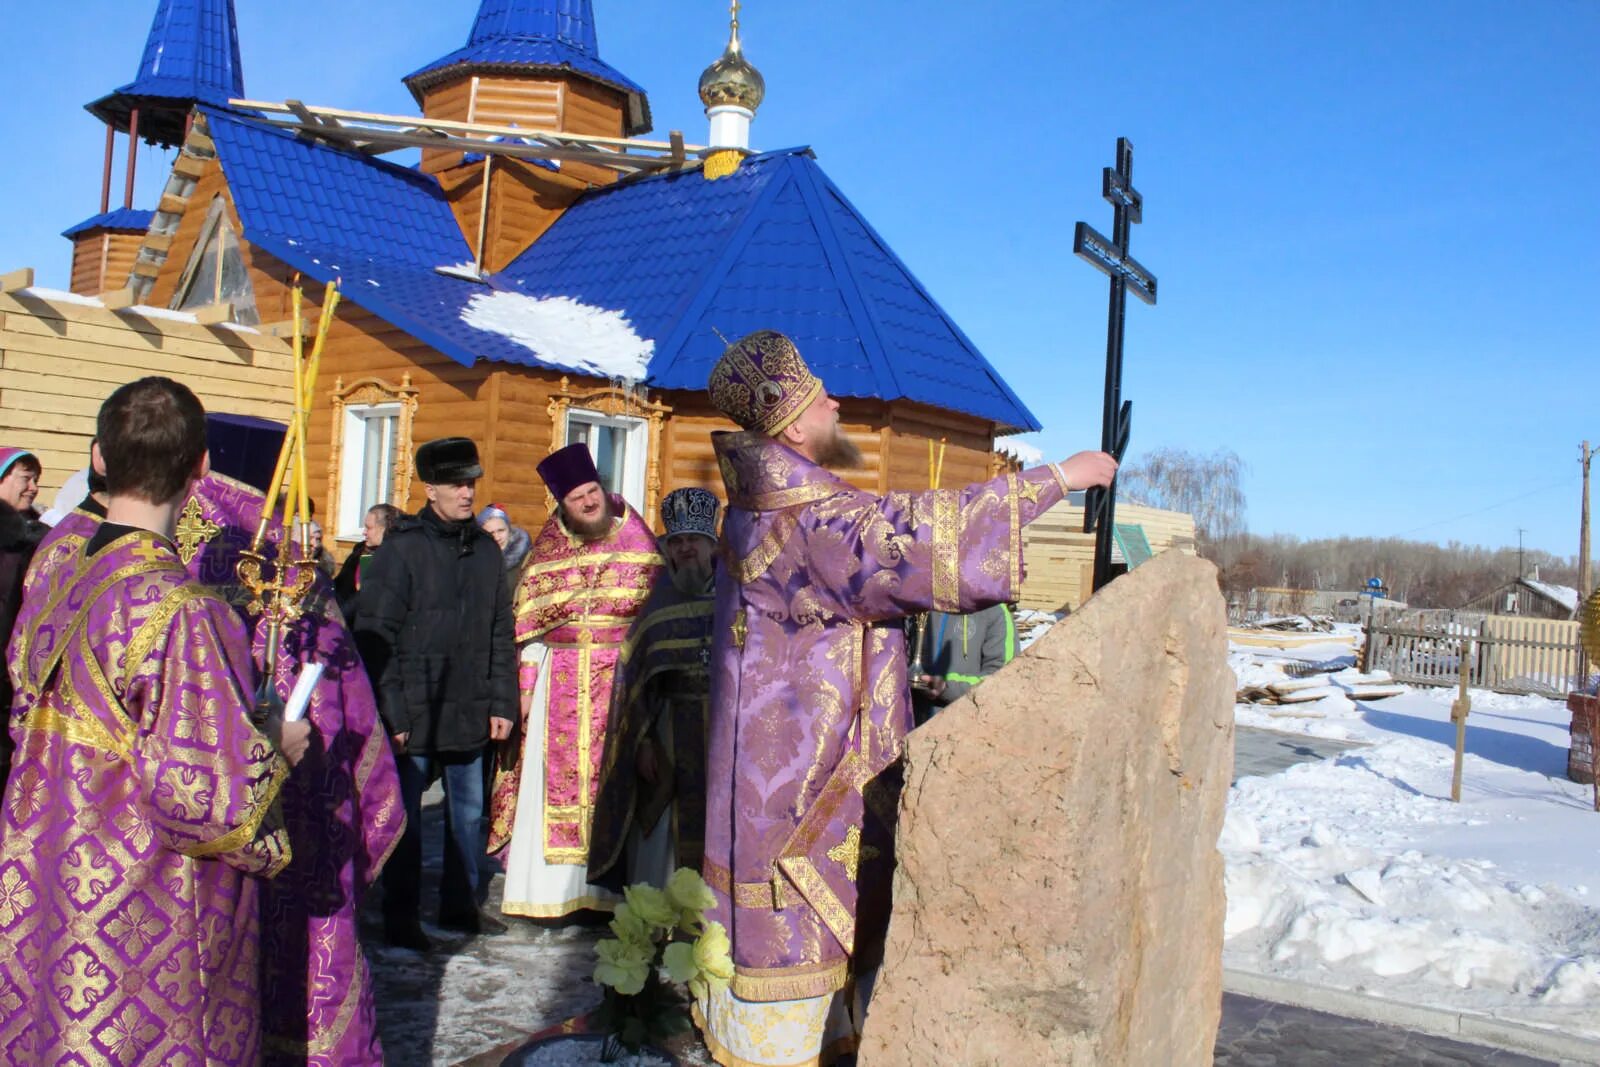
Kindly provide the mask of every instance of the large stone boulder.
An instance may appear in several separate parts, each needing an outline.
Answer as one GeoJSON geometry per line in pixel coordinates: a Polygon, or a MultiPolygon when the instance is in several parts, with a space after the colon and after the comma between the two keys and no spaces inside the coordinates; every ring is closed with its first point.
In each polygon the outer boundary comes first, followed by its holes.
{"type": "Polygon", "coordinates": [[[1234,677],[1227,664],[1224,604],[1211,563],[1170,551],[1116,580],[1004,670],[909,736],[897,834],[893,910],[884,961],[868,1010],[859,1062],[864,1067],[974,1064],[1183,1067],[1210,1063],[1220,1017],[1224,902],[1223,864],[1216,847],[1232,770],[1234,677]]]}

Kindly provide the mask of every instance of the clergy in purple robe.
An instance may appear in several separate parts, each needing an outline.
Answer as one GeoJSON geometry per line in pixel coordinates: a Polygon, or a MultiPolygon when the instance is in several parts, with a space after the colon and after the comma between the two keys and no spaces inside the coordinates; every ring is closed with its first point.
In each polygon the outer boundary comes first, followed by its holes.
{"type": "Polygon", "coordinates": [[[18,692],[10,714],[18,761],[0,813],[0,1055],[14,1063],[194,1064],[256,1062],[261,1049],[259,879],[277,874],[290,858],[277,798],[290,769],[283,753],[251,722],[252,670],[247,632],[230,606],[188,576],[172,538],[179,504],[205,465],[204,411],[189,390],[169,379],[147,378],[118,389],[100,410],[96,446],[105,456],[110,495],[107,518],[26,593],[9,664],[18,692]]]}
{"type": "MultiPolygon", "coordinates": [[[[323,669],[311,691],[305,715],[313,727],[313,745],[282,788],[283,811],[294,858],[262,891],[264,1062],[269,1065],[328,1067],[381,1067],[383,1056],[377,1031],[373,986],[359,938],[358,919],[362,900],[404,832],[405,814],[395,762],[367,675],[340,611],[330,579],[312,565],[313,583],[300,617],[284,628],[275,680],[280,699],[288,699],[299,675],[314,663],[323,669]]],[[[265,497],[253,486],[213,472],[198,483],[180,515],[177,542],[190,573],[232,602],[255,634],[254,651],[258,669],[264,661],[265,622],[244,612],[249,595],[240,585],[236,567],[258,524],[265,497]]],[[[274,560],[282,526],[275,523],[267,554],[274,560]]]]}
{"type": "Polygon", "coordinates": [[[1081,453],[1066,461],[954,490],[873,494],[858,490],[826,469],[858,467],[860,455],[838,427],[838,408],[787,337],[765,330],[731,344],[711,373],[711,402],[746,431],[712,435],[728,498],[713,629],[705,877],[718,899],[712,917],[730,932],[735,973],[728,990],[712,990],[694,1009],[707,1043],[718,1063],[776,1065],[825,1063],[856,1046],[863,1000],[886,925],[899,756],[912,720],[902,617],[931,609],[963,613],[1016,598],[1022,579],[1022,528],[1074,489],[1109,483],[1116,465],[1105,453],[1081,453]]]}

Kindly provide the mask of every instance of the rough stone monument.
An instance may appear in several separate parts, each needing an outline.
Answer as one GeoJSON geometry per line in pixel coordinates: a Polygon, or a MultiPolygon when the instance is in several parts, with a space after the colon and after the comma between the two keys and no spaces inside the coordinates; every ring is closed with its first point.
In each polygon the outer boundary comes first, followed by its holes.
{"type": "Polygon", "coordinates": [[[859,1062],[864,1067],[972,1064],[1173,1067],[1210,1063],[1220,1017],[1224,900],[1222,859],[1216,848],[1232,769],[1234,678],[1226,661],[1225,610],[1211,563],[1170,551],[1116,580],[1001,672],[909,736],[897,835],[893,912],[882,969],[868,1009],[859,1062]]]}

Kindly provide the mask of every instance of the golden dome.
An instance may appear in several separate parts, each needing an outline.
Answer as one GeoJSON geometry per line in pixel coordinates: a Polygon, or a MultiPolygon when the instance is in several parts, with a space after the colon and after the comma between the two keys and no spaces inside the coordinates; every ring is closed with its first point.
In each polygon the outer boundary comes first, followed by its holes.
{"type": "Polygon", "coordinates": [[[764,77],[743,55],[739,37],[738,4],[734,3],[730,40],[722,56],[705,69],[699,80],[699,95],[706,108],[727,105],[742,107],[754,112],[759,108],[765,93],[764,77]]]}

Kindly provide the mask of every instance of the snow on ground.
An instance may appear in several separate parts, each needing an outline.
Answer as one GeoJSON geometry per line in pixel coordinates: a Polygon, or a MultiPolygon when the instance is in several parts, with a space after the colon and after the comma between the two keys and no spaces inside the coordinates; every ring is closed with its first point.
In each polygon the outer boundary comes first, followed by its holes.
{"type": "Polygon", "coordinates": [[[639,337],[623,314],[559,296],[542,298],[504,291],[474,295],[460,317],[470,327],[501,335],[532,351],[541,361],[605,377],[642,381],[654,350],[654,341],[639,337]]]}
{"type": "MultiPolygon", "coordinates": [[[[1226,966],[1436,1007],[1492,1013],[1506,1019],[1600,1037],[1600,813],[1593,811],[1592,790],[1565,780],[1569,715],[1561,701],[1472,690],[1461,804],[1449,801],[1455,732],[1449,713],[1456,690],[1408,687],[1403,695],[1379,701],[1356,702],[1343,693],[1293,707],[1236,706],[1238,724],[1365,743],[1331,759],[1298,765],[1267,778],[1242,778],[1233,789],[1220,845],[1227,864],[1226,966]]],[[[1284,651],[1236,647],[1230,658],[1241,685],[1281,681],[1290,660],[1349,668],[1349,647],[1330,645],[1284,651]]]]}

